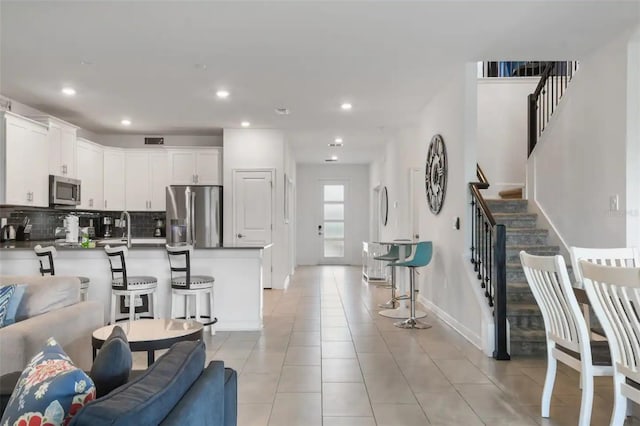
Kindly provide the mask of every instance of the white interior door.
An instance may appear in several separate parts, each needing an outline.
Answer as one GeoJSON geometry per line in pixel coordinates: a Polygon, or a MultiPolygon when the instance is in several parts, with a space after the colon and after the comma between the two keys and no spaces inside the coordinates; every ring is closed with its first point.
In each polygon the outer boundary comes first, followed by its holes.
{"type": "Polygon", "coordinates": [[[411,237],[414,241],[419,241],[421,237],[420,234],[420,226],[419,226],[421,214],[421,209],[425,195],[424,186],[424,175],[422,170],[417,168],[413,168],[409,170],[409,192],[410,207],[409,211],[410,215],[411,237]]]}
{"type": "Polygon", "coordinates": [[[318,240],[320,244],[320,263],[327,264],[345,264],[346,234],[346,211],[347,189],[347,182],[342,180],[320,180],[320,206],[319,210],[320,216],[320,220],[317,226],[318,240]]]}
{"type": "MultiPolygon", "coordinates": [[[[247,246],[266,245],[272,243],[273,215],[273,170],[233,170],[233,239],[235,244],[247,246]]],[[[266,249],[264,253],[263,262],[263,288],[272,288],[272,272],[271,249],[266,249]]]]}

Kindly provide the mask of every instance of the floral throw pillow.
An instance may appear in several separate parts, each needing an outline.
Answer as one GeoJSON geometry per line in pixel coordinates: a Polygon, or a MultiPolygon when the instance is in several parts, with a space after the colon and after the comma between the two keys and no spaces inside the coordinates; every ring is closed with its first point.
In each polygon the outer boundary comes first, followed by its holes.
{"type": "Polygon", "coordinates": [[[95,399],[95,387],[91,379],[81,370],[76,367],[53,338],[49,338],[42,350],[32,359],[23,372],[13,392],[0,422],[1,426],[52,426],[67,425],[76,413],[89,402],[95,399]]]}

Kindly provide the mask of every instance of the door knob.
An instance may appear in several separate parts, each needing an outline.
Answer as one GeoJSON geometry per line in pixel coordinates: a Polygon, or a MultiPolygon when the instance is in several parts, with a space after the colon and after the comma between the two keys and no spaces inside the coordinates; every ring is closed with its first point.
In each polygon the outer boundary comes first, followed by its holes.
{"type": "Polygon", "coordinates": [[[244,235],[239,233],[237,235],[238,238],[244,238],[244,235]]]}

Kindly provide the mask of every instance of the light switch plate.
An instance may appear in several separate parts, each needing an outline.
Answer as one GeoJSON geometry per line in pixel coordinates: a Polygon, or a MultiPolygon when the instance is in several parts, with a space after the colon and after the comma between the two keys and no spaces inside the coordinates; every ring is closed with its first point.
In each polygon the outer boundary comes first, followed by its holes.
{"type": "Polygon", "coordinates": [[[619,211],[619,195],[617,194],[615,194],[610,196],[609,205],[609,210],[612,212],[619,211]]]}

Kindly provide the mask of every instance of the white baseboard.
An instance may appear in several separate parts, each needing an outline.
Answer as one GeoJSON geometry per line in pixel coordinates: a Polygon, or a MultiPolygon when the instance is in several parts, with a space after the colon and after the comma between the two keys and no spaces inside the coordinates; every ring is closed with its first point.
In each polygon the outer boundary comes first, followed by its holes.
{"type": "Polygon", "coordinates": [[[463,336],[468,341],[479,349],[483,351],[482,337],[472,331],[439,307],[420,294],[418,297],[418,302],[425,306],[429,310],[433,312],[437,317],[463,336]]]}

